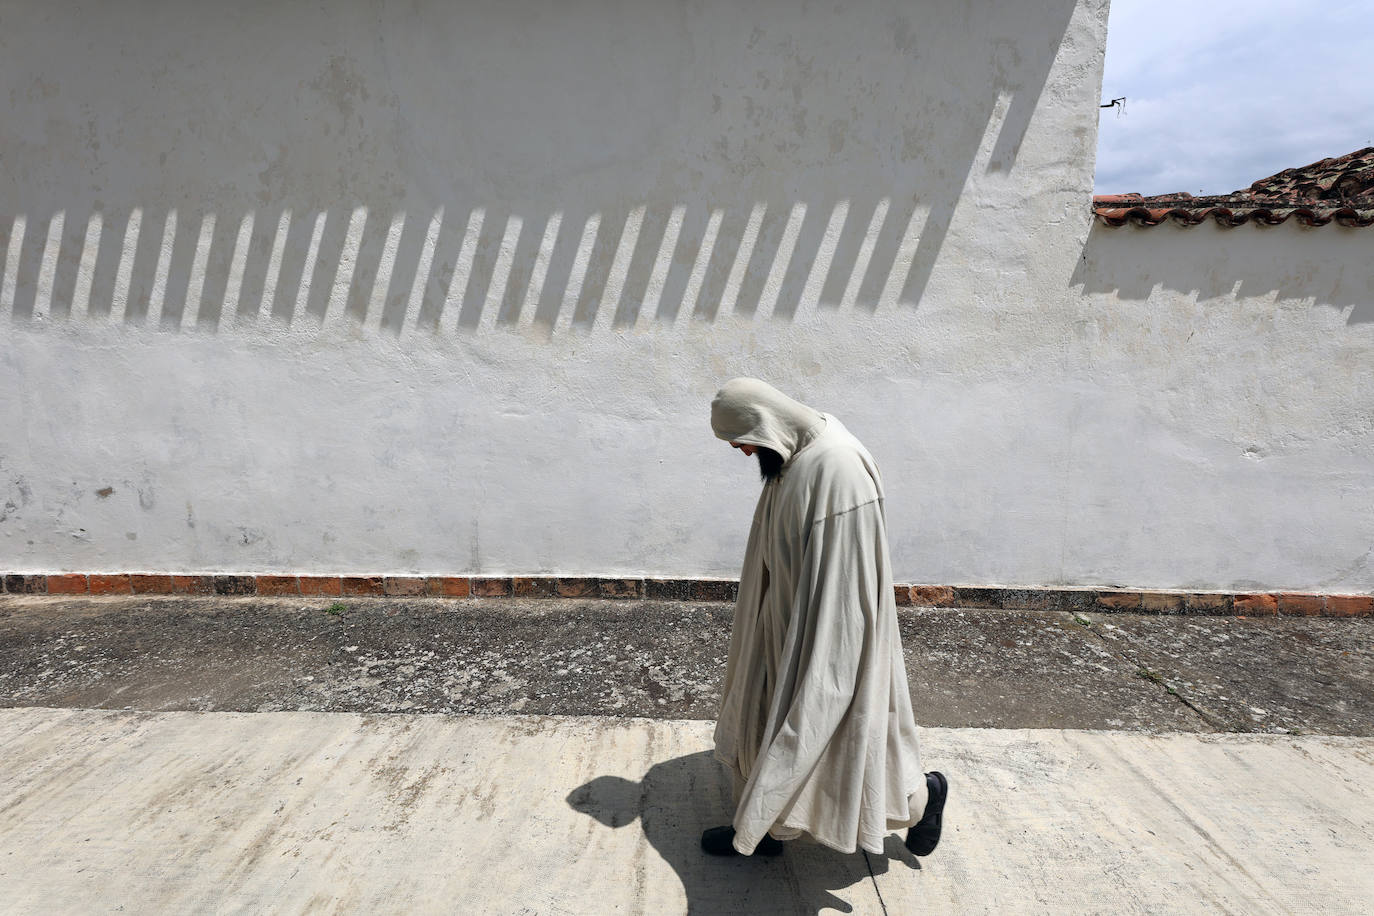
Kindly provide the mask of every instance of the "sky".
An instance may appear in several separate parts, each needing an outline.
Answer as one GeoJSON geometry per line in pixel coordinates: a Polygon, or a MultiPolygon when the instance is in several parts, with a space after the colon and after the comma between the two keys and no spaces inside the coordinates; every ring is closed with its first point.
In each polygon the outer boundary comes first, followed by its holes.
{"type": "Polygon", "coordinates": [[[1282,170],[1374,145],[1374,0],[1112,0],[1101,101],[1126,96],[1125,111],[1100,109],[1095,193],[1161,193],[1222,194],[1240,189],[1282,170]]]}

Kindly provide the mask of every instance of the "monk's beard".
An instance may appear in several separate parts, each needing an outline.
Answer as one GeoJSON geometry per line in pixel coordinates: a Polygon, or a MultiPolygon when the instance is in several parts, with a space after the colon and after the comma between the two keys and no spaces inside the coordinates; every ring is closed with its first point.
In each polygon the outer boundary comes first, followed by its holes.
{"type": "Polygon", "coordinates": [[[761,478],[765,483],[769,483],[781,476],[784,460],[782,456],[774,450],[764,447],[757,447],[755,452],[760,468],[761,478]]]}

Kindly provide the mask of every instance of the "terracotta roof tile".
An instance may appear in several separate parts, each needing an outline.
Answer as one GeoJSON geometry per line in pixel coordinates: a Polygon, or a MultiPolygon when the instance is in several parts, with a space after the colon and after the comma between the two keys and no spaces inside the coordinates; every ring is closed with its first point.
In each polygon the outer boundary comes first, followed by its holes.
{"type": "Polygon", "coordinates": [[[1349,227],[1374,226],[1374,146],[1337,157],[1321,160],[1308,166],[1285,170],[1252,184],[1250,188],[1223,195],[1195,197],[1183,192],[1145,197],[1138,194],[1100,195],[1093,198],[1093,213],[1104,224],[1118,227],[1128,222],[1143,226],[1156,226],[1167,219],[1184,226],[1196,225],[1210,218],[1226,228],[1249,222],[1271,226],[1293,219],[1303,225],[1321,226],[1333,223],[1349,227]]]}

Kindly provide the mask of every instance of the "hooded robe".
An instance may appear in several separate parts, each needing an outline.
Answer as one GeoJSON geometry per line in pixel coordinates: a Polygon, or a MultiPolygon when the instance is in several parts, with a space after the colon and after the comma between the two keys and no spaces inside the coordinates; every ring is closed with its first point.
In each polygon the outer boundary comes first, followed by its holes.
{"type": "Polygon", "coordinates": [[[740,582],[715,741],[715,757],[733,772],[736,792],[735,849],[749,855],[766,833],[785,841],[805,832],[824,845],[850,854],[858,847],[881,854],[886,834],[919,821],[927,798],[898,629],[879,474],[869,453],[834,417],[815,411],[756,379],[732,379],[712,402],[712,427],[718,439],[770,448],[784,459],[781,475],[764,486],[753,517],[740,582]]]}

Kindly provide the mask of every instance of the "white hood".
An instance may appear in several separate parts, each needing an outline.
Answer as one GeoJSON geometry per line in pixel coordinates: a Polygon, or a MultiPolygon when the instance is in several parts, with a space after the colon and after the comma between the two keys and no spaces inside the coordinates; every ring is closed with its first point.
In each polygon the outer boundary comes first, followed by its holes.
{"type": "Polygon", "coordinates": [[[821,413],[794,400],[761,380],[750,378],[735,378],[725,383],[713,400],[711,418],[714,435],[725,441],[769,448],[781,455],[785,462],[808,444],[825,425],[825,418],[821,413]]]}

